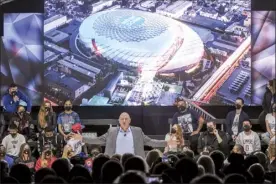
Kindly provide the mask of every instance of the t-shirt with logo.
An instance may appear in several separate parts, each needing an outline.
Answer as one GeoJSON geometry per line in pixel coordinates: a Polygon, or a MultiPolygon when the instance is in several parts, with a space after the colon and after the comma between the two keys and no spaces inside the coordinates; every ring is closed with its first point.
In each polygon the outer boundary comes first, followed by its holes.
{"type": "Polygon", "coordinates": [[[233,134],[234,135],[238,135],[238,131],[239,119],[240,114],[238,114],[236,113],[234,118],[231,130],[232,130],[233,134]]]}
{"type": "Polygon", "coordinates": [[[247,154],[251,154],[254,150],[254,135],[252,134],[248,135],[244,134],[243,137],[244,135],[243,140],[243,146],[244,150],[246,153],[247,154]]]}
{"type": "Polygon", "coordinates": [[[24,143],[26,143],[25,137],[23,135],[19,134],[17,134],[17,136],[13,138],[11,135],[7,135],[2,141],[2,143],[6,149],[6,154],[9,155],[17,157],[19,154],[21,145],[24,143]]]}
{"type": "Polygon", "coordinates": [[[57,123],[62,125],[62,126],[64,133],[70,133],[72,130],[72,125],[76,123],[80,123],[80,119],[78,114],[76,112],[72,111],[72,112],[68,114],[68,113],[63,112],[59,114],[58,118],[57,123]]]}
{"type": "Polygon", "coordinates": [[[196,130],[198,126],[198,120],[200,116],[197,112],[191,109],[187,109],[183,112],[176,112],[173,117],[173,120],[172,124],[179,124],[181,127],[184,135],[185,134],[189,134],[196,130]]]}
{"type": "Polygon", "coordinates": [[[275,135],[275,117],[276,119],[275,115],[274,117],[272,113],[268,113],[266,116],[266,121],[268,122],[271,132],[273,132],[275,135]]]}
{"type": "Polygon", "coordinates": [[[67,143],[68,146],[69,144],[72,148],[72,150],[76,156],[77,155],[80,154],[82,150],[82,146],[85,144],[81,141],[83,140],[77,139],[70,139],[67,143]]]}

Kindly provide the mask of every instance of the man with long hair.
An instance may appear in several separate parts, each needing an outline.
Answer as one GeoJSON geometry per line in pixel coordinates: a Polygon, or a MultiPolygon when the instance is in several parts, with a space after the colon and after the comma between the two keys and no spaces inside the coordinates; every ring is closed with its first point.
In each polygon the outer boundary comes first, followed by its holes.
{"type": "Polygon", "coordinates": [[[56,114],[53,110],[51,103],[48,101],[44,101],[40,107],[40,109],[38,115],[38,121],[37,128],[39,132],[40,133],[44,133],[44,129],[47,127],[57,128],[56,114]]]}

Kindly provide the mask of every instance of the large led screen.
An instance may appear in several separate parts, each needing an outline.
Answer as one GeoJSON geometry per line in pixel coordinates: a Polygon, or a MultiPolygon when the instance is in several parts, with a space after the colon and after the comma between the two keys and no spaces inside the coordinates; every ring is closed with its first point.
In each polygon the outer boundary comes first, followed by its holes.
{"type": "MultiPolygon", "coordinates": [[[[61,105],[65,99],[72,99],[75,105],[87,106],[138,105],[152,105],[165,106],[172,105],[176,97],[183,96],[201,105],[212,105],[233,104],[237,97],[242,97],[247,105],[257,105],[261,103],[261,97],[265,89],[264,85],[270,77],[265,79],[254,73],[260,67],[255,63],[264,63],[269,66],[268,61],[254,62],[259,60],[264,56],[254,55],[253,63],[251,63],[251,50],[258,52],[266,49],[256,49],[252,43],[262,44],[254,40],[264,37],[275,45],[275,38],[268,37],[265,31],[271,31],[275,25],[267,26],[261,35],[256,29],[261,29],[260,22],[253,21],[255,12],[251,12],[251,0],[234,0],[230,1],[220,0],[122,0],[45,0],[44,27],[44,42],[43,87],[39,90],[41,99],[46,99],[57,105],[61,105]]],[[[271,13],[275,21],[275,11],[271,13]]],[[[35,106],[41,104],[34,101],[35,106]]],[[[271,52],[264,51],[270,55],[271,52]]]]}

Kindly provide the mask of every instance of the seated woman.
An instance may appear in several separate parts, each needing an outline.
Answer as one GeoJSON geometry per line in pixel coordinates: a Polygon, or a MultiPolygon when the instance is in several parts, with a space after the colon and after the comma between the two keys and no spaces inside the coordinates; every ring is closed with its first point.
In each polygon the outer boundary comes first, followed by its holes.
{"type": "Polygon", "coordinates": [[[53,163],[57,158],[53,155],[51,148],[51,145],[45,145],[43,149],[43,151],[41,155],[37,161],[36,163],[35,170],[37,171],[41,168],[51,168],[51,167],[53,163]]]}
{"type": "Polygon", "coordinates": [[[56,114],[53,110],[51,103],[48,101],[44,101],[46,102],[43,102],[40,108],[38,116],[38,121],[37,128],[39,132],[40,133],[44,133],[44,129],[47,127],[51,127],[55,129],[57,128],[56,114]]]}
{"type": "Polygon", "coordinates": [[[31,154],[32,154],[31,151],[30,146],[26,143],[25,143],[21,145],[20,150],[19,156],[14,162],[14,164],[23,164],[27,166],[33,174],[35,172],[35,168],[36,160],[31,154]]]}
{"type": "Polygon", "coordinates": [[[17,112],[13,113],[10,119],[10,124],[12,123],[16,125],[18,128],[18,133],[23,134],[21,135],[25,136],[26,140],[32,139],[35,140],[36,138],[35,132],[34,129],[34,125],[33,125],[31,117],[29,113],[26,113],[25,108],[24,106],[20,105],[17,108],[17,112]]]}
{"type": "Polygon", "coordinates": [[[275,136],[275,127],[276,111],[276,103],[273,103],[271,107],[272,111],[272,113],[268,113],[266,116],[265,120],[266,122],[266,128],[267,132],[261,135],[263,141],[268,145],[270,140],[275,136]]]}
{"type": "Polygon", "coordinates": [[[166,141],[170,142],[170,143],[165,149],[164,153],[173,152],[177,152],[182,151],[184,145],[184,141],[183,136],[182,129],[179,124],[175,124],[172,128],[170,133],[167,134],[165,138],[166,141]]]}

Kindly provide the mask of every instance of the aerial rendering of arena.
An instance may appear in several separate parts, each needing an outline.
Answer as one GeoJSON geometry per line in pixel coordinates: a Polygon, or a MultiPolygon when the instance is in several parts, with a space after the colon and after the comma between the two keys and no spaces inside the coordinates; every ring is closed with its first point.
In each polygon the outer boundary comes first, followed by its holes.
{"type": "Polygon", "coordinates": [[[158,72],[172,72],[180,69],[182,70],[186,70],[191,68],[198,64],[204,52],[203,44],[199,36],[190,28],[184,24],[170,18],[160,15],[142,11],[136,10],[118,9],[120,10],[104,11],[95,14],[85,19],[82,23],[79,30],[79,40],[88,48],[94,49],[90,41],[94,39],[99,53],[100,53],[106,58],[127,66],[142,67],[142,70],[150,70],[158,72]]]}
{"type": "Polygon", "coordinates": [[[76,105],[159,105],[164,106],[173,104],[176,97],[182,96],[201,104],[229,104],[234,103],[236,97],[244,97],[246,105],[251,103],[250,79],[246,78],[246,80],[237,86],[235,76],[249,76],[251,67],[249,54],[251,39],[250,31],[251,19],[250,0],[236,0],[232,3],[226,3],[222,0],[215,1],[203,0],[161,0],[64,0],[60,2],[52,0],[45,0],[44,42],[45,84],[47,88],[45,98],[57,104],[61,103],[60,99],[70,98],[76,105]]]}

